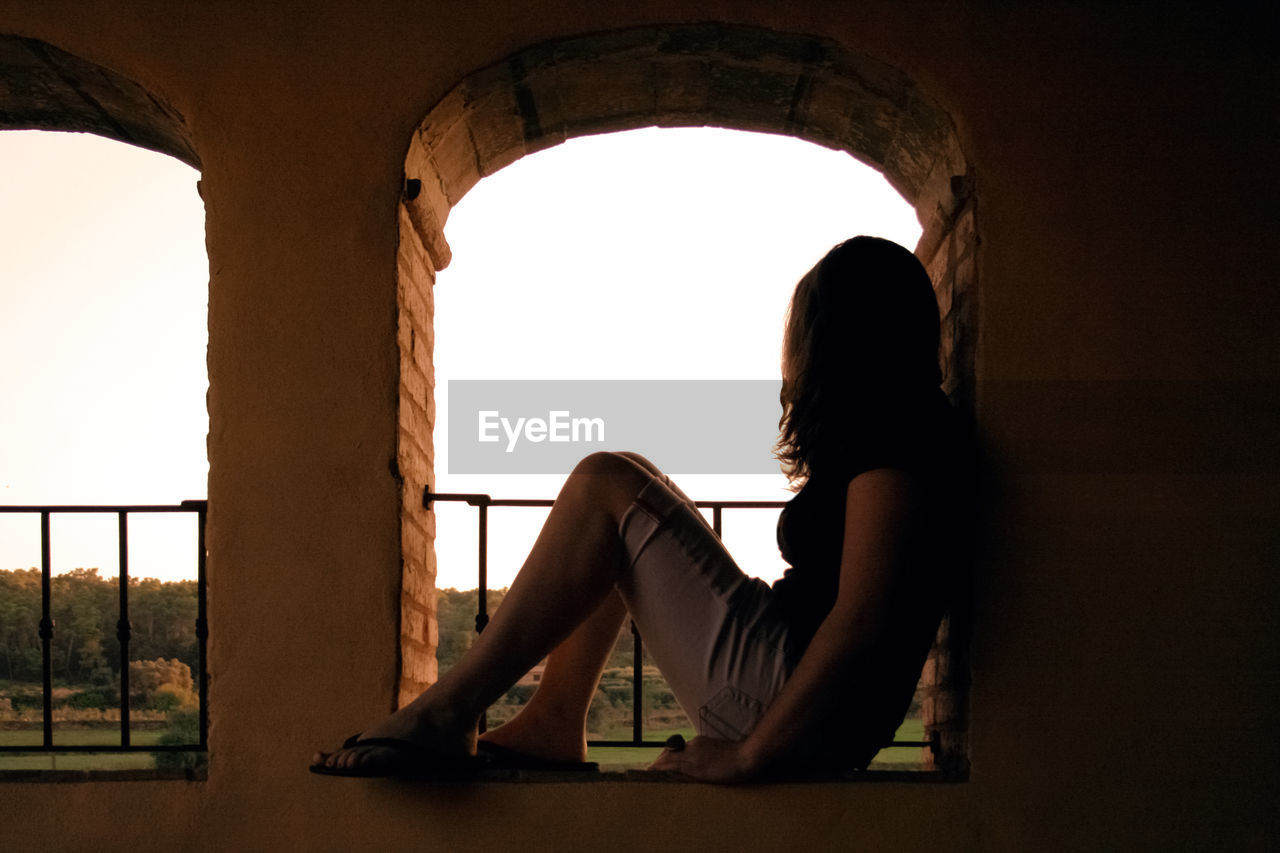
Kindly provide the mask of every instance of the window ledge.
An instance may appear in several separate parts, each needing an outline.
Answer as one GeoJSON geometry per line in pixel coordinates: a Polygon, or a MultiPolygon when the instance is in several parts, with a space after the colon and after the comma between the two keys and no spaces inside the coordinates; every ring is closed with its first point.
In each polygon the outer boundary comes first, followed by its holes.
{"type": "MultiPolygon", "coordinates": [[[[575,771],[490,770],[466,779],[444,781],[432,780],[426,784],[526,783],[589,783],[698,784],[675,772],[629,769],[597,772],[575,771]]],[[[892,783],[959,783],[968,781],[968,772],[879,769],[822,775],[783,777],[762,781],[758,785],[892,783]]]]}
{"type": "Polygon", "coordinates": [[[155,769],[121,770],[0,770],[0,784],[15,782],[56,783],[112,782],[119,781],[207,781],[207,767],[199,767],[192,769],[159,770],[155,769]]]}
{"type": "MultiPolygon", "coordinates": [[[[602,772],[505,770],[486,771],[473,778],[448,782],[434,781],[428,784],[524,783],[594,783],[695,784],[675,772],[632,769],[602,772]]],[[[0,783],[71,783],[137,781],[207,781],[207,767],[188,770],[12,770],[0,771],[0,783]]],[[[968,773],[935,771],[891,770],[869,770],[837,774],[779,778],[758,784],[846,784],[895,782],[919,784],[956,783],[968,781],[968,773]]]]}

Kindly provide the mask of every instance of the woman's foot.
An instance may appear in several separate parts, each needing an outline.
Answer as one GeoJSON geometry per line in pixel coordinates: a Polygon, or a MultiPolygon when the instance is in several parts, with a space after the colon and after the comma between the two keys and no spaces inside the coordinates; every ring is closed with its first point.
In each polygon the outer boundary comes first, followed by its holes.
{"type": "Polygon", "coordinates": [[[537,715],[529,705],[515,717],[503,725],[480,736],[480,741],[508,749],[519,755],[550,762],[583,762],[586,758],[586,740],[581,725],[572,726],[534,719],[537,715]]]}
{"type": "MultiPolygon", "coordinates": [[[[312,757],[311,767],[363,775],[401,775],[413,765],[427,762],[432,755],[440,756],[443,766],[460,766],[462,759],[476,755],[476,729],[474,723],[466,725],[447,719],[415,701],[394,713],[378,724],[362,732],[354,743],[331,752],[318,752],[312,757]]],[[[431,768],[424,766],[421,770],[429,772],[431,768]]]]}

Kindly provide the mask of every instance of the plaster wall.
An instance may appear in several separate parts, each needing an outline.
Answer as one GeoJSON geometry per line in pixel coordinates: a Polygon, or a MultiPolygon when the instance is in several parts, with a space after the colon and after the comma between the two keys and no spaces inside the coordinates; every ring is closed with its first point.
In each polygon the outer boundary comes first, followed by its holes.
{"type": "Polygon", "coordinates": [[[38,39],[134,81],[182,116],[203,171],[210,265],[210,573],[212,700],[211,761],[208,781],[5,785],[0,794],[0,847],[7,849],[385,849],[624,848],[647,849],[1270,849],[1278,784],[1276,586],[1280,497],[1274,381],[1280,369],[1273,205],[1276,65],[1262,44],[1267,22],[1178,9],[1156,15],[1083,2],[1050,4],[689,0],[622,8],[577,1],[171,4],[145,0],[0,0],[0,32],[38,39]],[[401,492],[393,470],[401,415],[397,295],[398,211],[406,152],[415,126],[458,81],[538,41],[633,26],[719,20],[825,37],[901,69],[951,115],[980,188],[975,408],[995,479],[974,615],[969,782],[727,788],[631,783],[426,787],[312,777],[306,759],[387,710],[395,703],[401,588],[401,492]]]}

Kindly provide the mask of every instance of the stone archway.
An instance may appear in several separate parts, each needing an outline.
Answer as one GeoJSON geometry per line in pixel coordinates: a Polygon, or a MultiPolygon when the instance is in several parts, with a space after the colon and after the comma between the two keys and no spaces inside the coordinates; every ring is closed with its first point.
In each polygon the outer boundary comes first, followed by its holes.
{"type": "MultiPolygon", "coordinates": [[[[404,481],[402,521],[403,573],[400,696],[402,702],[435,681],[434,516],[420,506],[433,467],[432,283],[452,257],[442,229],[453,206],[482,178],[529,154],[578,136],[647,127],[715,126],[788,135],[844,151],[879,170],[915,208],[924,230],[916,251],[933,279],[941,313],[946,390],[963,406],[972,406],[976,333],[976,245],[974,180],[949,116],[900,71],[825,39],[733,25],[706,24],[643,28],[581,37],[532,46],[463,80],[429,112],[413,134],[405,162],[405,193],[399,208],[400,238],[398,282],[400,370],[399,469],[404,481]]],[[[946,622],[925,672],[927,728],[939,743],[938,766],[955,772],[967,769],[965,694],[968,667],[955,617],[946,622]]]]}
{"type": "Polygon", "coordinates": [[[11,35],[0,36],[0,130],[44,130],[88,132],[170,155],[199,170],[200,163],[181,116],[170,106],[120,74],[87,61],[38,40],[11,35]]]}

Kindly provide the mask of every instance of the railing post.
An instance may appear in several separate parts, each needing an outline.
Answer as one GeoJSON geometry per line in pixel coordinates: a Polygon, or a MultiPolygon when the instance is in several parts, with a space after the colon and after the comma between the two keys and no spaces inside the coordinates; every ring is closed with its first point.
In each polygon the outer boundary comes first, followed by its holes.
{"type": "Polygon", "coordinates": [[[633,636],[633,725],[632,740],[637,745],[643,745],[643,653],[641,637],[637,627],[632,620],[630,629],[633,636]]]}
{"type": "MultiPolygon", "coordinates": [[[[489,619],[487,608],[487,536],[488,508],[487,504],[481,503],[478,507],[479,514],[478,521],[478,576],[477,599],[477,614],[475,620],[475,629],[478,635],[487,626],[489,619]]],[[[481,715],[478,725],[478,731],[482,734],[487,731],[487,709],[481,715]]]]}
{"type": "Polygon", "coordinates": [[[41,580],[42,612],[39,629],[42,646],[43,718],[43,746],[53,747],[52,680],[52,655],[51,642],[55,625],[51,612],[51,567],[50,514],[47,510],[41,514],[41,580]]]}
{"type": "Polygon", "coordinates": [[[483,631],[489,620],[487,609],[487,550],[488,506],[482,503],[478,508],[479,513],[478,522],[478,564],[477,613],[475,623],[475,627],[477,634],[483,631]]]}
{"type": "Polygon", "coordinates": [[[208,691],[209,685],[207,659],[208,624],[206,595],[207,587],[206,571],[207,561],[206,529],[207,517],[207,502],[200,503],[197,514],[197,616],[195,629],[198,642],[199,684],[199,708],[198,712],[199,744],[202,749],[207,749],[208,741],[208,691]]]}
{"type": "Polygon", "coordinates": [[[129,686],[129,644],[131,637],[131,627],[129,619],[128,598],[129,571],[128,566],[128,513],[122,510],[118,512],[119,590],[119,617],[117,623],[117,635],[120,647],[120,711],[121,745],[127,748],[130,744],[129,686]]]}

